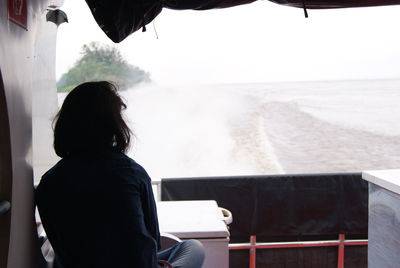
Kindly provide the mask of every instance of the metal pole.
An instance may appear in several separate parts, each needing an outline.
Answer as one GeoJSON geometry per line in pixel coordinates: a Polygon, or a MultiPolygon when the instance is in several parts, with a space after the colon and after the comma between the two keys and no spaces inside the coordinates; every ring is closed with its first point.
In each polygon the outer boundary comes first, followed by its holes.
{"type": "Polygon", "coordinates": [[[344,249],[345,235],[343,234],[339,234],[339,238],[338,255],[338,268],[344,268],[344,249]]]}
{"type": "Polygon", "coordinates": [[[256,235],[251,235],[250,238],[250,261],[249,268],[256,268],[256,235]]]}

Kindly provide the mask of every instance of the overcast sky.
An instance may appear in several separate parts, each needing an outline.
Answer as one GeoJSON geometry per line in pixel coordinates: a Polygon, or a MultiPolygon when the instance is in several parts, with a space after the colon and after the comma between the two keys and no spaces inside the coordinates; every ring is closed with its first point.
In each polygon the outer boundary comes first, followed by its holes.
{"type": "MultiPolygon", "coordinates": [[[[398,32],[400,24],[400,6],[328,10],[309,10],[309,19],[304,18],[303,10],[274,4],[267,1],[259,1],[252,4],[225,9],[205,11],[175,11],[164,9],[154,22],[148,25],[145,33],[138,31],[117,45],[130,63],[150,72],[153,80],[159,84],[212,83],[242,83],[280,81],[354,79],[400,78],[400,36],[398,32]],[[157,40],[154,27],[159,35],[157,40]]],[[[59,26],[57,49],[57,78],[71,67],[80,55],[80,50],[83,44],[95,41],[107,44],[113,44],[96,24],[84,0],[68,0],[62,8],[68,14],[69,22],[59,26]]]]}

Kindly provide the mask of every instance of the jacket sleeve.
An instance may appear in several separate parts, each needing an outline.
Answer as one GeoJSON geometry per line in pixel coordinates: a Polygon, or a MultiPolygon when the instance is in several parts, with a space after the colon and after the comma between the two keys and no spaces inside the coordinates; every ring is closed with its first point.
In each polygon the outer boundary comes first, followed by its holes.
{"type": "MultiPolygon", "coordinates": [[[[117,240],[122,244],[119,247],[119,258],[123,258],[125,265],[122,267],[157,267],[157,260],[156,255],[158,247],[157,239],[149,228],[148,223],[149,219],[148,215],[156,215],[156,211],[147,211],[154,209],[146,203],[148,187],[140,174],[135,169],[129,168],[120,168],[115,174],[116,178],[119,182],[117,191],[112,191],[116,193],[113,199],[115,210],[111,213],[115,224],[114,228],[118,228],[114,234],[118,236],[117,240]]],[[[158,227],[158,222],[153,222],[158,227]]],[[[152,197],[154,203],[154,197],[152,197]]],[[[156,217],[154,220],[157,221],[156,217]]]]}
{"type": "Polygon", "coordinates": [[[158,250],[161,248],[160,239],[157,211],[151,183],[151,180],[146,171],[139,165],[139,171],[140,176],[143,180],[143,188],[141,196],[142,198],[141,203],[142,201],[142,207],[144,212],[145,222],[147,229],[156,241],[158,250]]]}

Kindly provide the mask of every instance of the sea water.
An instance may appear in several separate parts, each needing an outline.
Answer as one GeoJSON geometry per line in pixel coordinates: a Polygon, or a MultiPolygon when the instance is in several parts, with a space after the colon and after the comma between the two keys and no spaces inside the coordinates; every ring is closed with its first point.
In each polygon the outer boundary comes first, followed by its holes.
{"type": "Polygon", "coordinates": [[[359,81],[304,82],[178,86],[161,86],[153,84],[142,85],[122,92],[122,96],[126,100],[128,107],[124,114],[135,134],[134,142],[128,154],[144,166],[153,178],[173,177],[249,175],[294,173],[343,172],[358,172],[362,170],[400,168],[400,80],[367,80],[359,81]]]}

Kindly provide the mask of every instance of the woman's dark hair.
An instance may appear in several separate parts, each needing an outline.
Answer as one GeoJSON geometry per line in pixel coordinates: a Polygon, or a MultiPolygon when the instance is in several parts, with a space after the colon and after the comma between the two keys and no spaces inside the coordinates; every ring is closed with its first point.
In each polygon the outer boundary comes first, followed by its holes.
{"type": "Polygon", "coordinates": [[[126,105],[117,93],[117,87],[112,83],[105,81],[89,82],[77,86],[67,95],[61,108],[55,118],[54,133],[54,148],[57,155],[61,157],[65,157],[73,154],[86,153],[108,150],[112,150],[120,152],[126,152],[129,146],[131,135],[131,131],[123,119],[121,113],[122,109],[126,109],[126,105]]]}

